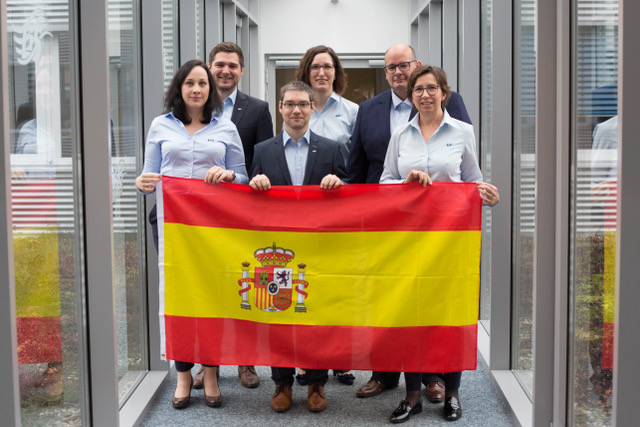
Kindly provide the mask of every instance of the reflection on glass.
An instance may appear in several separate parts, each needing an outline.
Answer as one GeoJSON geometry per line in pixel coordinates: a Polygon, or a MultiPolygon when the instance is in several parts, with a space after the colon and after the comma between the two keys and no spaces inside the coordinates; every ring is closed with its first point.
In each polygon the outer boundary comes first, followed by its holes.
{"type": "Polygon", "coordinates": [[[109,39],[108,50],[110,69],[111,113],[112,196],[113,206],[114,282],[115,294],[117,357],[119,396],[121,404],[147,368],[144,355],[146,350],[144,312],[143,260],[139,257],[144,246],[142,208],[134,184],[141,157],[141,129],[139,92],[140,74],[137,66],[139,57],[137,8],[139,2],[115,0],[108,2],[109,17],[108,34],[109,39]]]}
{"type": "MultiPolygon", "coordinates": [[[[492,109],[491,93],[492,87],[492,70],[493,48],[491,36],[493,0],[483,0],[481,8],[482,69],[481,76],[481,111],[480,160],[484,180],[491,183],[491,149],[492,133],[491,129],[492,109]]],[[[488,333],[490,333],[491,283],[491,224],[492,216],[490,208],[483,208],[481,277],[480,300],[480,322],[488,333]]]]}
{"type": "Polygon", "coordinates": [[[576,51],[572,74],[577,78],[576,92],[572,95],[577,108],[574,127],[573,152],[575,174],[572,178],[572,276],[570,348],[571,373],[569,413],[570,425],[612,426],[611,413],[614,315],[617,164],[617,126],[618,0],[604,0],[594,1],[576,0],[577,18],[576,51]]]}
{"type": "Polygon", "coordinates": [[[77,207],[80,203],[77,184],[81,173],[73,168],[77,162],[72,162],[72,110],[77,102],[71,97],[72,23],[68,4],[58,1],[53,4],[41,1],[37,5],[9,0],[7,7],[9,75],[10,85],[11,159],[12,181],[11,185],[18,352],[21,416],[23,425],[78,425],[82,424],[81,398],[84,379],[81,374],[80,364],[83,346],[79,341],[78,294],[83,285],[79,259],[82,226],[76,222],[77,207]]]}
{"type": "Polygon", "coordinates": [[[513,255],[514,311],[512,367],[524,388],[530,395],[532,393],[533,369],[532,345],[533,341],[533,280],[535,201],[535,80],[536,72],[535,63],[536,59],[535,46],[535,12],[537,5],[536,0],[521,0],[514,3],[515,40],[514,77],[514,153],[513,194],[514,198],[513,213],[513,255]]]}

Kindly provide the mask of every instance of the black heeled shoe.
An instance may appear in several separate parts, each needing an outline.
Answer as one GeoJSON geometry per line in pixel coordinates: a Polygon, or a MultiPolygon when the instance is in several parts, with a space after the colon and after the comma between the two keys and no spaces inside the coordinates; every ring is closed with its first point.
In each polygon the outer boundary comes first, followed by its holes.
{"type": "Polygon", "coordinates": [[[401,423],[409,420],[411,415],[421,413],[422,411],[422,403],[420,400],[413,407],[409,406],[407,400],[402,400],[397,408],[394,410],[389,419],[390,423],[401,423]]]}
{"type": "Polygon", "coordinates": [[[347,370],[333,370],[333,376],[336,376],[339,382],[346,385],[352,385],[355,379],[354,375],[350,372],[347,370]]]}
{"type": "Polygon", "coordinates": [[[462,417],[462,412],[459,399],[455,397],[446,397],[444,405],[444,418],[449,421],[456,421],[462,417]]]}

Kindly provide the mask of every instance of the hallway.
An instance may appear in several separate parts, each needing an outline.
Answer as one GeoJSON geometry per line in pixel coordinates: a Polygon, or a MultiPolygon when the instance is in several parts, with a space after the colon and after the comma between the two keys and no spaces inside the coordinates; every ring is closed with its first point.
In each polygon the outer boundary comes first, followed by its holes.
{"type": "MultiPolygon", "coordinates": [[[[331,375],[325,389],[328,402],[328,408],[320,414],[310,413],[306,408],[306,388],[294,384],[292,409],[283,414],[274,413],[268,406],[274,386],[270,378],[270,369],[266,367],[256,367],[261,379],[260,387],[251,390],[241,386],[235,366],[222,366],[220,384],[224,399],[222,409],[210,408],[204,405],[202,389],[192,391],[191,406],[180,411],[171,408],[170,402],[175,386],[176,377],[174,368],[161,387],[141,425],[147,427],[188,425],[193,427],[214,425],[235,426],[257,425],[266,426],[288,425],[303,426],[336,426],[348,424],[354,426],[390,425],[387,419],[404,395],[404,381],[403,377],[398,388],[372,398],[360,399],[355,397],[356,390],[369,379],[369,372],[355,371],[356,380],[353,386],[343,386],[331,375]]],[[[508,406],[492,381],[487,365],[478,355],[478,370],[464,372],[460,392],[463,416],[455,425],[442,419],[442,404],[432,404],[423,399],[423,412],[414,416],[403,425],[438,425],[507,427],[518,425],[511,416],[508,406]]]]}

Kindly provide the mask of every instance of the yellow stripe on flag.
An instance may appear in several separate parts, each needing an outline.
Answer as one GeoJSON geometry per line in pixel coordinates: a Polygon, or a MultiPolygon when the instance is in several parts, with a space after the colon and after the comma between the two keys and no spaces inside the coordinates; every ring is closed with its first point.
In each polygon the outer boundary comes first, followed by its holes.
{"type": "Polygon", "coordinates": [[[313,325],[337,325],[383,327],[429,326],[434,325],[455,326],[476,324],[478,313],[478,266],[474,261],[480,258],[480,231],[378,232],[305,233],[258,231],[191,226],[173,223],[164,223],[165,314],[179,316],[228,318],[268,323],[313,325]],[[293,311],[298,295],[294,289],[292,308],[281,312],[266,312],[255,307],[255,283],[249,292],[250,310],[242,309],[238,281],[242,276],[242,262],[249,262],[249,277],[255,277],[255,268],[263,266],[253,257],[257,249],[271,247],[274,243],[279,247],[293,251],[296,256],[285,267],[293,269],[294,280],[298,278],[298,264],[305,264],[305,279],[309,284],[305,291],[308,295],[304,302],[308,311],[302,313],[293,311]]]}

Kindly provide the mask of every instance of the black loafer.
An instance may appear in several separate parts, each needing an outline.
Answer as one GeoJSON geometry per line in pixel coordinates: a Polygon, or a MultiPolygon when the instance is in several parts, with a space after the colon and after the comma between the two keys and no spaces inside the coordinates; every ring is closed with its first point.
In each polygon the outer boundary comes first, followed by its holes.
{"type": "Polygon", "coordinates": [[[444,418],[449,421],[456,421],[462,417],[462,412],[460,404],[459,399],[455,397],[446,397],[444,405],[444,418]]]}
{"type": "Polygon", "coordinates": [[[420,401],[413,407],[409,406],[407,401],[403,400],[391,415],[389,419],[391,423],[401,423],[409,420],[411,415],[416,414],[422,412],[422,402],[420,401]]]}

